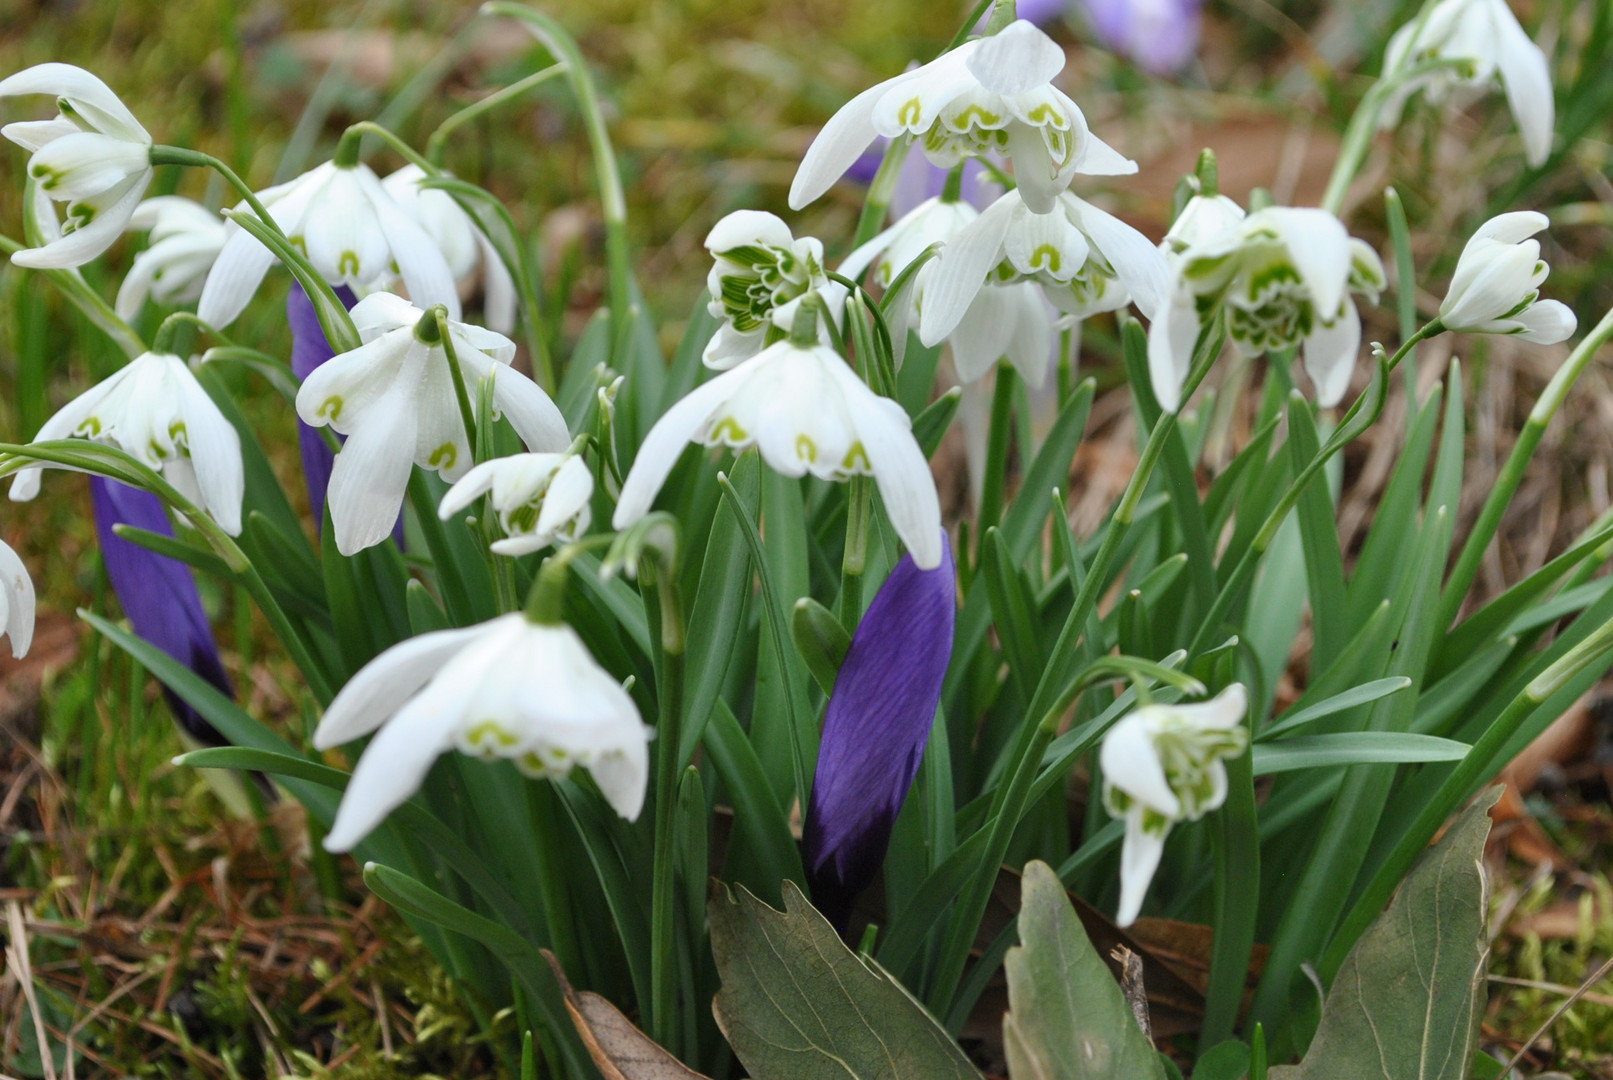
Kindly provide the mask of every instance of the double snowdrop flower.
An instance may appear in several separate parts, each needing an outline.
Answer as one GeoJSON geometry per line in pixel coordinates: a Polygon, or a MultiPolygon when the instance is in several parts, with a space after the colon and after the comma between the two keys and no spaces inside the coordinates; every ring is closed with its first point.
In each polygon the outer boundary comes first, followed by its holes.
{"type": "Polygon", "coordinates": [[[13,658],[20,659],[29,651],[34,630],[36,600],[34,586],[25,565],[10,546],[0,540],[0,633],[10,638],[13,658]]]}
{"type": "Polygon", "coordinates": [[[581,455],[570,453],[524,453],[486,461],[472,468],[446,492],[439,506],[439,515],[444,521],[472,504],[477,499],[488,493],[506,536],[490,544],[492,552],[512,556],[525,555],[558,542],[571,542],[586,532],[591,520],[590,503],[594,488],[592,475],[581,455]]]}
{"type": "Polygon", "coordinates": [[[1519,336],[1529,341],[1550,345],[1567,339],[1575,330],[1578,322],[1572,311],[1559,301],[1539,299],[1539,288],[1550,271],[1540,256],[1540,243],[1532,237],[1550,223],[1544,214],[1526,211],[1501,214],[1483,224],[1465,246],[1439,314],[1441,322],[1451,331],[1519,336]]]}
{"type": "MultiPolygon", "coordinates": [[[[224,531],[233,536],[240,534],[244,474],[239,435],[193,375],[185,361],[173,354],[148,352],[64,406],[41,427],[34,442],[82,437],[118,448],[165,477],[173,487],[207,511],[224,531]]],[[[41,465],[19,470],[9,491],[12,501],[29,501],[39,492],[41,465]]]]}
{"type": "Polygon", "coordinates": [[[519,612],[467,628],[432,632],[409,639],[387,650],[359,671],[336,696],[313,735],[314,746],[323,751],[376,731],[355,767],[324,845],[329,851],[348,851],[418,789],[435,758],[452,749],[482,759],[508,759],[529,776],[562,779],[578,766],[586,768],[613,809],[625,819],[635,820],[642,808],[648,776],[648,742],[652,733],[623,687],[596,662],[574,630],[563,624],[538,624],[519,612]]]}
{"type": "Polygon", "coordinates": [[[1031,282],[1039,285],[1049,302],[1074,319],[1114,310],[1134,301],[1151,318],[1168,288],[1169,269],[1161,252],[1136,229],[1068,192],[1060,193],[1049,213],[1036,213],[1018,190],[1004,194],[942,250],[927,288],[919,338],[931,346],[953,333],[988,280],[1001,284],[1031,282]]]}
{"type": "Polygon", "coordinates": [[[1385,80],[1398,80],[1398,86],[1385,105],[1379,123],[1385,129],[1398,124],[1405,102],[1420,89],[1431,103],[1443,101],[1455,88],[1488,87],[1500,78],[1531,165],[1538,166],[1549,156],[1556,114],[1549,65],[1544,53],[1527,35],[1504,0],[1441,0],[1394,34],[1387,47],[1384,66],[1385,80]],[[1440,61],[1458,62],[1413,76],[1407,74],[1414,65],[1440,61]]]}
{"type": "Polygon", "coordinates": [[[819,303],[801,307],[793,335],[696,388],[667,411],[648,432],[624,481],[613,519],[614,529],[624,530],[646,515],[686,443],[740,450],[754,445],[771,468],[787,476],[842,481],[857,475],[873,476],[897,535],[906,543],[920,569],[934,569],[942,559],[939,498],[927,461],[913,435],[909,418],[897,403],[872,392],[833,349],[816,342],[816,325],[801,326],[800,319],[817,319],[819,303]]]}
{"type": "Polygon", "coordinates": [[[1177,821],[1192,821],[1221,806],[1228,795],[1224,759],[1244,753],[1249,735],[1241,722],[1248,707],[1245,688],[1235,683],[1212,700],[1194,705],[1145,705],[1120,720],[1106,734],[1100,749],[1104,807],[1125,825],[1121,859],[1121,896],[1116,922],[1125,927],[1135,920],[1161,858],[1166,838],[1177,821]]]}
{"type": "Polygon", "coordinates": [[[1228,335],[1245,356],[1303,344],[1304,367],[1316,386],[1318,402],[1327,408],[1337,404],[1347,389],[1362,336],[1355,295],[1375,300],[1385,281],[1381,260],[1366,243],[1350,237],[1337,217],[1321,209],[1270,207],[1237,219],[1218,204],[1210,203],[1193,227],[1197,234],[1171,259],[1171,287],[1149,330],[1149,359],[1152,387],[1162,407],[1177,411],[1197,337],[1218,312],[1226,321],[1228,335]],[[1209,227],[1218,216],[1226,227],[1214,232],[1209,227]]]}
{"type": "Polygon", "coordinates": [[[821,241],[811,237],[795,238],[787,225],[774,214],[743,209],[727,215],[714,226],[704,241],[715,262],[708,275],[709,314],[724,321],[703,352],[704,364],[721,371],[751,357],[789,333],[798,307],[808,294],[821,294],[831,312],[839,311],[845,289],[827,279],[821,241]]]}
{"type": "Polygon", "coordinates": [[[204,281],[229,235],[223,218],[199,204],[182,196],[162,196],[141,202],[128,222],[131,230],[150,230],[150,245],[136,256],[117,294],[115,312],[127,322],[135,319],[148,297],[163,305],[177,305],[198,299],[204,281]]]}
{"type": "Polygon", "coordinates": [[[1003,153],[1013,161],[1016,183],[1034,212],[1047,213],[1075,174],[1118,175],[1134,173],[1138,166],[1092,134],[1079,107],[1051,83],[1065,65],[1064,51],[1033,23],[1019,19],[995,35],[970,41],[931,62],[876,85],[853,98],[828,121],[807,152],[791,187],[789,205],[798,210],[818,198],[845,172],[876,137],[911,136],[930,162],[949,169],[969,157],[1003,153]]]}
{"type": "MultiPolygon", "coordinates": [[[[395,202],[369,167],[361,163],[348,166],[329,161],[292,180],[259,193],[260,201],[286,237],[303,252],[316,272],[332,285],[344,285],[361,295],[402,279],[412,300],[426,309],[441,303],[456,320],[461,312],[458,294],[447,260],[425,229],[395,202]]],[[[231,223],[230,234],[203,287],[197,315],[212,327],[225,327],[238,317],[275,261],[275,255],[248,232],[231,223]]]]}
{"type": "Polygon", "coordinates": [[[44,196],[67,205],[59,227],[42,247],[16,252],[11,259],[16,265],[34,268],[79,267],[106,251],[127,226],[152,177],[151,136],[103,81],[77,66],[45,62],[0,80],[0,98],[21,95],[48,94],[56,97],[59,113],[53,120],[6,124],[0,134],[32,153],[27,173],[44,196]]]}
{"type": "MultiPolygon", "coordinates": [[[[403,502],[412,466],[434,469],[450,481],[460,478],[472,466],[472,453],[443,343],[433,315],[390,293],[375,293],[360,301],[350,312],[364,344],[317,367],[303,382],[296,401],[298,414],[310,427],[328,425],[348,437],[331,472],[328,499],[339,552],[347,556],[389,537],[403,502]]],[[[513,342],[489,330],[449,321],[448,332],[466,384],[473,394],[483,380],[492,379],[494,409],[508,419],[528,449],[559,452],[572,441],[557,407],[538,385],[509,366],[516,352],[513,342]]]]}
{"type": "Polygon", "coordinates": [[[428,175],[418,166],[410,162],[381,180],[382,187],[401,209],[420,225],[440,250],[456,283],[466,283],[480,267],[482,273],[485,316],[489,328],[505,335],[514,329],[517,305],[515,285],[508,269],[490,242],[453,197],[443,190],[421,186],[428,175]]]}

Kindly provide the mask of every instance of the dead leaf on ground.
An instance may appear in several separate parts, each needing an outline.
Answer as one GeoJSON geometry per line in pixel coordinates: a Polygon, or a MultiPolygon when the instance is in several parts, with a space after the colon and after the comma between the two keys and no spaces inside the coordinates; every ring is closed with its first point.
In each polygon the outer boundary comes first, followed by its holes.
{"type": "Polygon", "coordinates": [[[564,995],[566,1006],[574,1025],[605,1080],[708,1080],[703,1075],[688,1068],[638,1028],[608,1000],[593,992],[573,990],[554,955],[545,949],[543,955],[550,965],[564,995]]]}
{"type": "Polygon", "coordinates": [[[40,700],[43,684],[50,675],[74,662],[79,655],[82,627],[73,615],[54,612],[41,612],[37,618],[32,644],[27,655],[19,659],[12,658],[9,649],[0,649],[0,735],[25,741],[34,741],[35,707],[40,700]]]}

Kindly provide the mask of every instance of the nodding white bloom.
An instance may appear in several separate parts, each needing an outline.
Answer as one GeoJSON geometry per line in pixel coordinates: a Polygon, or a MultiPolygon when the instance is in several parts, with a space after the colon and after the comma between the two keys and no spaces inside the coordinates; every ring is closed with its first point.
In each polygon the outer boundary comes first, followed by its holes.
{"type": "MultiPolygon", "coordinates": [[[[257,196],[286,237],[304,253],[315,270],[331,285],[345,285],[362,296],[401,278],[412,300],[424,308],[444,304],[452,318],[460,318],[460,303],[454,279],[444,255],[428,233],[385,190],[372,169],[361,163],[347,167],[328,161],[290,181],[264,190],[257,196]]],[[[226,327],[242,312],[277,257],[249,233],[232,223],[229,237],[205,283],[199,300],[198,317],[213,327],[226,327]]],[[[235,210],[250,212],[243,202],[235,210]]]]}
{"type": "MultiPolygon", "coordinates": [[[[965,312],[946,335],[958,376],[966,385],[981,379],[1005,357],[1033,389],[1043,384],[1052,354],[1055,321],[1036,284],[1029,282],[1001,283],[989,282],[965,302],[965,312]]],[[[855,280],[871,265],[871,277],[880,287],[888,290],[898,276],[932,245],[939,244],[944,252],[981,216],[975,207],[964,201],[932,198],[917,206],[888,229],[848,256],[838,272],[855,280]]],[[[905,301],[898,301],[886,315],[896,359],[901,362],[910,329],[918,328],[938,270],[939,258],[932,258],[914,273],[905,301]]]]}
{"type": "Polygon", "coordinates": [[[1400,81],[1380,115],[1381,128],[1396,126],[1407,99],[1421,89],[1429,101],[1439,103],[1455,88],[1488,87],[1500,78],[1531,165],[1539,166],[1549,156],[1556,118],[1549,63],[1543,51],[1526,35],[1505,0],[1441,0],[1397,31],[1390,40],[1385,54],[1384,79],[1400,81]],[[1413,66],[1432,61],[1460,62],[1408,78],[1404,74],[1413,66]]]}
{"type": "MultiPolygon", "coordinates": [[[[298,415],[311,427],[327,425],[349,437],[335,459],[327,495],[339,551],[346,556],[390,537],[403,501],[412,466],[435,469],[447,480],[458,480],[472,465],[472,454],[447,357],[433,318],[407,301],[390,293],[374,293],[360,301],[350,312],[364,344],[317,367],[303,382],[296,401],[298,415]]],[[[495,414],[503,413],[530,450],[563,451],[571,441],[559,409],[537,384],[509,366],[515,354],[515,344],[495,332],[450,321],[449,334],[471,397],[482,380],[492,379],[495,414]]]]}
{"type": "Polygon", "coordinates": [[[42,247],[22,250],[11,256],[16,265],[34,268],[80,267],[105,251],[125,229],[154,173],[150,162],[151,136],[104,82],[78,66],[45,62],[0,80],[0,98],[21,95],[48,94],[56,96],[59,112],[53,120],[6,124],[0,134],[32,153],[27,174],[50,199],[67,203],[59,232],[42,247]]]}
{"type": "Polygon", "coordinates": [[[1138,166],[1092,134],[1079,107],[1051,83],[1066,63],[1063,50],[1031,22],[1019,19],[994,36],[971,40],[929,63],[881,83],[857,95],[830,119],[808,150],[792,184],[789,199],[791,209],[800,209],[822,195],[857,159],[877,135],[893,138],[909,134],[932,163],[949,169],[969,157],[1005,152],[1013,161],[1016,181],[1031,210],[1046,214],[1075,174],[1122,175],[1136,172],[1138,166]]]}
{"type": "Polygon", "coordinates": [[[30,647],[35,625],[35,590],[29,573],[20,558],[10,546],[0,540],[0,632],[10,638],[13,657],[19,659],[27,653],[30,647]]]}
{"type": "Polygon", "coordinates": [[[1228,785],[1223,759],[1244,753],[1249,734],[1241,723],[1248,706],[1244,686],[1235,683],[1212,700],[1194,705],[1146,705],[1125,716],[1106,733],[1100,749],[1104,806],[1112,816],[1125,822],[1121,862],[1121,895],[1116,921],[1122,927],[1134,922],[1162,854],[1166,838],[1177,821],[1194,821],[1225,803],[1228,785]]]}
{"type": "Polygon", "coordinates": [[[788,338],[698,387],[668,410],[648,432],[624,481],[612,524],[619,531],[645,516],[687,442],[740,449],[756,445],[765,463],[783,475],[841,481],[856,475],[873,476],[897,535],[906,543],[920,569],[935,569],[942,557],[939,498],[927,461],[912,433],[910,419],[896,402],[873,393],[828,345],[803,345],[788,338]]]}
{"type": "MultiPolygon", "coordinates": [[[[119,448],[155,471],[160,471],[173,487],[205,509],[229,535],[240,534],[244,473],[239,435],[179,356],[149,351],[64,406],[41,427],[34,442],[80,437],[119,448]]],[[[39,491],[41,465],[19,470],[9,491],[12,501],[28,501],[39,491]]]]}
{"type": "Polygon", "coordinates": [[[787,225],[773,213],[740,209],[717,222],[704,241],[715,261],[708,275],[709,314],[724,321],[703,352],[704,364],[721,371],[753,356],[789,333],[795,314],[806,295],[821,294],[830,312],[838,312],[844,299],[845,288],[827,279],[821,241],[812,237],[795,238],[787,225]]]}
{"type": "Polygon", "coordinates": [[[596,662],[574,630],[563,624],[540,624],[514,612],[468,628],[432,632],[405,640],[372,660],[344,686],[324,714],[312,741],[322,751],[376,731],[356,765],[324,845],[329,851],[348,851],[418,789],[435,758],[451,749],[483,759],[507,758],[529,776],[562,779],[578,766],[586,768],[615,812],[634,821],[642,808],[648,776],[648,742],[653,733],[622,686],[596,662]]]}
{"type": "Polygon", "coordinates": [[[1532,237],[1550,223],[1544,214],[1526,211],[1501,214],[1482,225],[1464,247],[1447,294],[1440,308],[1440,318],[1447,329],[1460,332],[1512,335],[1545,345],[1566,340],[1575,330],[1578,322],[1572,311],[1559,301],[1539,299],[1539,288],[1550,272],[1546,263],[1540,259],[1540,243],[1532,237]]]}
{"type": "Polygon", "coordinates": [[[1237,228],[1246,216],[1245,211],[1232,198],[1219,194],[1212,195],[1196,194],[1188,200],[1168,231],[1160,247],[1168,256],[1177,255],[1192,247],[1213,241],[1237,228]]]}
{"type": "Polygon", "coordinates": [[[444,190],[420,186],[427,173],[411,162],[381,180],[382,187],[406,213],[420,225],[439,248],[455,281],[465,283],[480,268],[483,276],[484,312],[488,327],[500,333],[510,333],[515,327],[517,301],[514,283],[509,271],[491,243],[453,197],[444,190]]]}
{"type": "Polygon", "coordinates": [[[492,552],[512,556],[525,555],[558,542],[571,542],[586,532],[591,520],[590,503],[594,488],[592,474],[581,456],[571,453],[523,453],[487,461],[473,467],[445,493],[439,506],[439,516],[445,521],[488,492],[506,536],[490,544],[492,552]]]}
{"type": "Polygon", "coordinates": [[[1351,237],[1335,216],[1321,209],[1266,207],[1183,248],[1171,261],[1171,288],[1149,330],[1149,359],[1152,387],[1163,408],[1176,412],[1200,328],[1220,312],[1232,341],[1246,355],[1303,344],[1305,369],[1315,384],[1319,403],[1331,408],[1346,392],[1360,345],[1361,330],[1355,295],[1375,301],[1386,280],[1380,258],[1366,243],[1351,237]]]}
{"type": "Polygon", "coordinates": [[[1058,309],[1075,318],[1115,310],[1133,301],[1151,319],[1169,286],[1169,267],[1159,249],[1137,230],[1069,192],[1060,193],[1049,213],[1035,213],[1018,190],[1004,194],[942,250],[926,290],[919,338],[932,346],[954,331],[987,280],[1003,284],[1029,281],[1040,285],[1045,296],[1058,309]]]}
{"type": "Polygon", "coordinates": [[[197,300],[204,281],[229,235],[223,218],[190,199],[179,196],[162,196],[140,202],[129,223],[130,230],[150,230],[150,245],[136,256],[118,292],[115,307],[118,316],[129,321],[137,316],[148,297],[168,306],[197,300]]]}

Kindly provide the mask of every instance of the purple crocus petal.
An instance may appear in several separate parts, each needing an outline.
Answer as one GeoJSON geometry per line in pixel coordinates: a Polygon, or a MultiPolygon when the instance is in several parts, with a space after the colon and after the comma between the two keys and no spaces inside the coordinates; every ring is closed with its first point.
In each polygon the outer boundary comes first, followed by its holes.
{"type": "MultiPolygon", "coordinates": [[[[931,164],[921,151],[914,147],[909,153],[898,176],[891,200],[892,219],[898,221],[926,200],[938,197],[943,193],[949,170],[931,164]]],[[[962,199],[982,211],[1003,194],[1003,188],[977,158],[968,158],[963,164],[960,191],[962,199]]]]}
{"type": "Polygon", "coordinates": [[[873,600],[852,639],[828,705],[804,833],[806,869],[814,903],[838,928],[845,929],[854,899],[873,880],[883,862],[894,823],[918,769],[932,727],[952,650],[955,615],[955,573],[950,545],[943,532],[943,561],[935,570],[921,571],[907,555],[898,563],[873,600]]]}
{"type": "MultiPolygon", "coordinates": [[[[292,334],[291,367],[297,378],[302,381],[319,366],[334,356],[334,351],[325,336],[313,304],[299,284],[294,282],[287,298],[287,315],[292,334]]],[[[322,432],[304,423],[299,418],[297,422],[300,447],[311,508],[318,526],[322,529],[324,507],[335,455],[322,432]]],[[[350,310],[358,299],[346,286],[338,286],[335,290],[337,297],[350,310]]]]}
{"type": "MultiPolygon", "coordinates": [[[[1069,0],[1017,0],[1015,15],[1017,19],[1028,21],[1038,26],[1044,27],[1060,18],[1069,4],[1069,0]]],[[[974,27],[974,33],[983,34],[993,14],[992,10],[988,8],[974,27]]]]}
{"type": "MultiPolygon", "coordinates": [[[[92,504],[103,560],[112,587],[135,633],[195,672],[227,696],[233,696],[233,689],[226,673],[194,579],[187,565],[115,535],[113,525],[126,524],[166,536],[174,535],[162,501],[148,492],[97,476],[91,476],[92,504]]],[[[187,735],[203,745],[220,746],[228,741],[197,712],[166,687],[163,687],[177,722],[187,735]]]]}
{"type": "Polygon", "coordinates": [[[1197,53],[1201,22],[1202,0],[1082,0],[1097,37],[1109,48],[1127,57],[1154,75],[1167,76],[1181,70],[1197,53]]]}
{"type": "Polygon", "coordinates": [[[889,141],[885,136],[879,136],[871,146],[861,154],[845,173],[846,178],[860,184],[867,185],[872,183],[882,163],[889,141]]]}

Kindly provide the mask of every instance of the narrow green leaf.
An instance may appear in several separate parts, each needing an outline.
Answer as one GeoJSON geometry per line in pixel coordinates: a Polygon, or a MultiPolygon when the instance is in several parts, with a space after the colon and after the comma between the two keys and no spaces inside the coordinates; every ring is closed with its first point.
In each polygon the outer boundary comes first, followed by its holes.
{"type": "Polygon", "coordinates": [[[1256,735],[1257,740],[1268,740],[1318,720],[1374,701],[1409,688],[1413,681],[1403,675],[1375,680],[1300,709],[1291,709],[1285,713],[1271,726],[1256,735]]]}
{"type": "Polygon", "coordinates": [[[832,693],[839,668],[850,646],[851,635],[831,612],[821,604],[809,597],[803,597],[796,602],[792,618],[792,635],[798,649],[817,683],[825,694],[832,693]]]}
{"type": "Polygon", "coordinates": [[[957,412],[962,396],[961,389],[954,387],[939,397],[920,412],[913,422],[913,433],[927,459],[934,455],[957,412]]]}
{"type": "MultiPolygon", "coordinates": [[[[1312,662],[1324,668],[1344,649],[1350,635],[1343,563],[1333,502],[1324,470],[1308,483],[1295,510],[1302,543],[1313,630],[1312,662]]],[[[1296,474],[1320,453],[1320,443],[1310,402],[1298,393],[1290,395],[1288,410],[1290,437],[1288,445],[1292,466],[1296,474]]]]}
{"type": "Polygon", "coordinates": [[[1293,737],[1274,742],[1257,744],[1253,749],[1254,773],[1260,775],[1318,767],[1334,767],[1366,763],[1414,763],[1461,760],[1470,748],[1467,744],[1432,736],[1390,731],[1367,731],[1293,737]]]}
{"type": "Polygon", "coordinates": [[[703,745],[734,810],[734,832],[723,878],[746,886],[765,902],[771,897],[782,899],[780,885],[786,879],[805,886],[798,847],[791,833],[787,817],[774,796],[761,763],[727,704],[719,699],[708,724],[703,745]]]}

